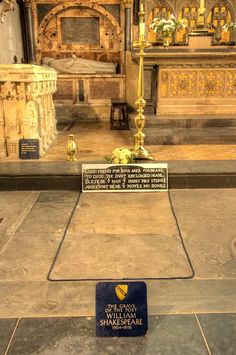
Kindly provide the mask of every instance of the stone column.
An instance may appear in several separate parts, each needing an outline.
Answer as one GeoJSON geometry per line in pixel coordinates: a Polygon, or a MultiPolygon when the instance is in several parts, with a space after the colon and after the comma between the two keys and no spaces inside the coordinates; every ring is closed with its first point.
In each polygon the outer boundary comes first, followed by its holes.
{"type": "Polygon", "coordinates": [[[34,29],[33,25],[32,8],[32,0],[23,0],[23,10],[24,26],[23,26],[25,31],[26,49],[27,61],[30,63],[35,63],[34,40],[34,29]]]}
{"type": "Polygon", "coordinates": [[[131,49],[131,9],[133,4],[133,0],[123,0],[123,3],[125,7],[125,51],[130,51],[131,49]]]}

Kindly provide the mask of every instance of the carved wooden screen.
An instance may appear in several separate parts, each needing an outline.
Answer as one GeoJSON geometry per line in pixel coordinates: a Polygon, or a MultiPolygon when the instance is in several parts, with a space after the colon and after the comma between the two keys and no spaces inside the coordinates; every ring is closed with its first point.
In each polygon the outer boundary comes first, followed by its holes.
{"type": "Polygon", "coordinates": [[[226,1],[218,1],[214,6],[209,13],[207,20],[208,28],[209,26],[210,31],[214,33],[213,40],[213,44],[218,45],[222,45],[230,43],[235,41],[234,34],[232,31],[227,32],[222,29],[222,28],[225,24],[229,24],[233,19],[234,21],[229,5],[230,4],[226,1]]]}
{"type": "MultiPolygon", "coordinates": [[[[185,19],[189,22],[187,28],[181,30],[176,33],[170,41],[172,45],[187,45],[187,41],[188,34],[192,32],[196,27],[200,0],[171,1],[163,0],[165,1],[157,0],[153,0],[150,4],[151,10],[148,14],[147,22],[148,26],[152,23],[153,19],[157,17],[166,19],[172,14],[179,19],[185,19]]],[[[213,40],[213,45],[223,45],[231,43],[235,43],[236,37],[234,31],[224,32],[222,26],[236,20],[235,15],[235,9],[229,1],[225,0],[221,0],[219,1],[206,1],[206,26],[209,30],[209,31],[214,33],[213,40]]],[[[151,30],[148,31],[148,40],[154,44],[159,44],[163,41],[151,30]]]]}
{"type": "Polygon", "coordinates": [[[176,43],[181,44],[187,44],[187,35],[192,32],[195,28],[196,27],[198,14],[199,2],[196,0],[188,0],[183,3],[183,6],[178,16],[178,20],[185,19],[187,20],[188,24],[186,28],[181,30],[176,33],[175,39],[176,43]]]}
{"type": "MultiPolygon", "coordinates": [[[[168,19],[172,13],[173,15],[174,13],[173,9],[171,6],[167,1],[163,1],[159,0],[161,1],[157,1],[155,7],[153,8],[148,16],[147,25],[148,23],[148,28],[150,27],[149,26],[153,21],[154,18],[163,18],[168,19]]],[[[162,41],[154,31],[150,30],[149,30],[148,35],[148,41],[154,44],[162,43],[162,41]]],[[[173,42],[175,40],[173,39],[169,42],[173,42]]]]}

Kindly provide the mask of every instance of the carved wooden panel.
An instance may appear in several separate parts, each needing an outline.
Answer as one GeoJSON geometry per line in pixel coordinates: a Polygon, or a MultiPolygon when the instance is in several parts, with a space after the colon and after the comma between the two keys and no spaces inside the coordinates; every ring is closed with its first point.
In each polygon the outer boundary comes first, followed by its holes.
{"type": "Polygon", "coordinates": [[[213,7],[209,13],[207,20],[208,27],[209,27],[211,31],[215,34],[213,38],[213,43],[216,44],[222,44],[230,42],[236,40],[234,39],[234,35],[231,31],[225,32],[222,28],[225,24],[229,24],[232,20],[232,14],[230,10],[228,1],[221,0],[223,1],[218,1],[213,7]]]}
{"type": "MultiPolygon", "coordinates": [[[[170,1],[164,0],[147,0],[147,24],[150,25],[154,18],[158,17],[167,19],[172,14],[179,19],[185,19],[189,22],[187,28],[179,31],[170,40],[171,43],[180,44],[187,44],[187,40],[188,34],[192,32],[196,28],[197,20],[197,16],[200,0],[174,0],[170,1]]],[[[235,21],[236,4],[227,0],[213,1],[215,0],[208,0],[206,3],[206,25],[210,32],[214,32],[213,40],[213,44],[226,44],[230,42],[235,42],[236,38],[235,37],[234,31],[225,32],[222,28],[223,25],[228,24],[232,21],[235,21]]],[[[162,40],[151,30],[148,31],[148,40],[153,43],[162,43],[162,40]]]]}

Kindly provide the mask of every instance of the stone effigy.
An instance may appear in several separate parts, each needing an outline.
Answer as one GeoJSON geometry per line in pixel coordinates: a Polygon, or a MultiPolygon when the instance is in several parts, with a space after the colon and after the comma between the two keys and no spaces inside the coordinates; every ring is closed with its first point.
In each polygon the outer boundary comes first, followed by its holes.
{"type": "Polygon", "coordinates": [[[74,55],[71,56],[73,57],[61,59],[56,59],[48,57],[43,57],[42,64],[50,67],[55,69],[58,73],[75,74],[116,74],[116,67],[114,63],[101,62],[80,58],[79,58],[74,55]]]}

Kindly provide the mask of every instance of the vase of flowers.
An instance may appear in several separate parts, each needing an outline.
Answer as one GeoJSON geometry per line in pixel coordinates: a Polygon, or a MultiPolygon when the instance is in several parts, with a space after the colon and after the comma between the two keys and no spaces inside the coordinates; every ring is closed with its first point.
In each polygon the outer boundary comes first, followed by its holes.
{"type": "Polygon", "coordinates": [[[221,28],[226,32],[230,30],[236,31],[236,22],[231,22],[228,24],[226,24],[221,28]]]}
{"type": "Polygon", "coordinates": [[[109,163],[118,164],[125,164],[134,163],[134,156],[130,150],[126,148],[122,147],[121,147],[113,150],[112,155],[109,157],[105,157],[106,159],[109,163]]]}
{"type": "Polygon", "coordinates": [[[154,18],[152,23],[151,23],[150,27],[163,41],[163,45],[166,49],[169,45],[169,40],[175,32],[183,28],[187,27],[187,25],[186,20],[182,19],[183,20],[178,20],[174,17],[173,13],[169,19],[161,18],[154,18]]]}

